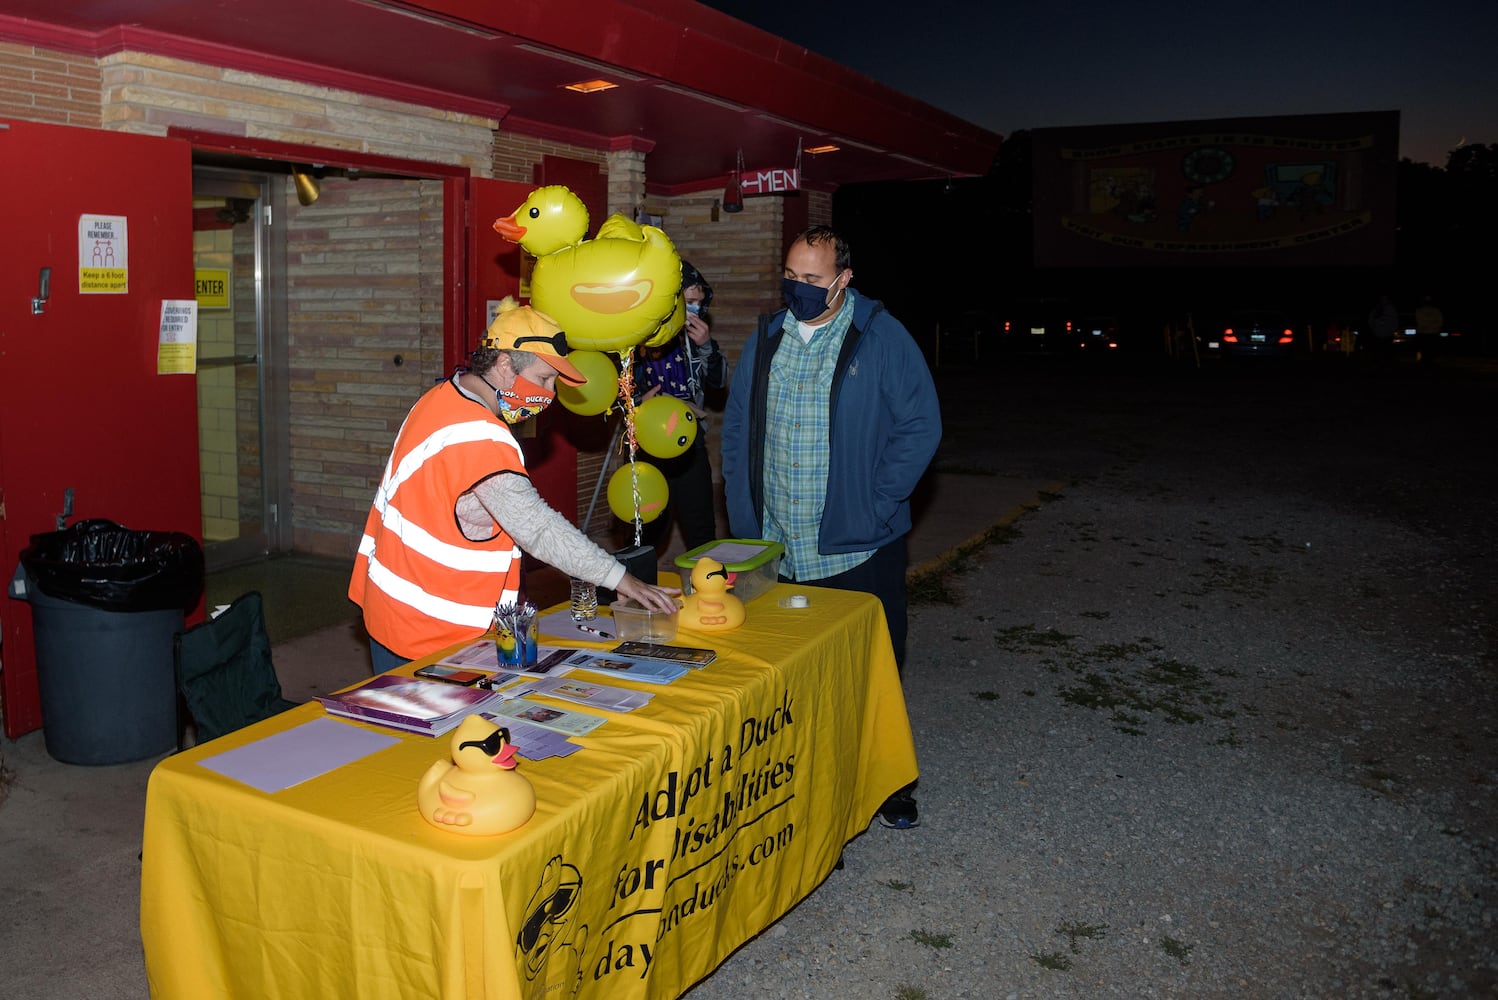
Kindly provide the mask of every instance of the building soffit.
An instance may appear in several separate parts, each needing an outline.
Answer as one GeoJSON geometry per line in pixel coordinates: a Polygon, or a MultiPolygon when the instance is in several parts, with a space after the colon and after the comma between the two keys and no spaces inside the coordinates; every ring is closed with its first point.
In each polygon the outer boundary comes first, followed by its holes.
{"type": "Polygon", "coordinates": [[[99,56],[125,50],[148,52],[355,91],[499,120],[503,129],[592,148],[649,150],[650,190],[671,195],[720,186],[740,156],[748,168],[793,167],[797,149],[836,144],[838,152],[802,158],[804,186],[827,191],[847,182],[967,176],[986,172],[999,144],[999,136],[893,90],[839,64],[691,0],[560,0],[526,3],[479,0],[220,0],[213,4],[151,0],[0,0],[0,39],[99,56]],[[564,88],[594,78],[616,85],[598,93],[577,93],[564,88]]]}

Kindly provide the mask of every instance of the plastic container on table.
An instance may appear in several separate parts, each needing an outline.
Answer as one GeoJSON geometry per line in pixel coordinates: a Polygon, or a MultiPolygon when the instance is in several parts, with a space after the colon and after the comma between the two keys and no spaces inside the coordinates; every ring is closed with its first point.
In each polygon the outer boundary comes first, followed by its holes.
{"type": "Polygon", "coordinates": [[[678,629],[678,612],[668,614],[645,607],[630,599],[621,599],[610,603],[617,639],[665,643],[675,641],[678,629]]]}
{"type": "Polygon", "coordinates": [[[777,582],[780,559],[784,549],[782,543],[761,539],[719,539],[678,556],[673,560],[681,570],[681,584],[684,595],[692,593],[691,572],[699,558],[709,557],[723,564],[729,572],[735,574],[732,593],[746,603],[771,590],[777,582]]]}

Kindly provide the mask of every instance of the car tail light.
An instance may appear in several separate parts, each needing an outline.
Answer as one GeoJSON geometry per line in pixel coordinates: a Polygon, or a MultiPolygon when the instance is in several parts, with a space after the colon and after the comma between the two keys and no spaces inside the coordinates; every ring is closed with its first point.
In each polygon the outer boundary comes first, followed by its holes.
{"type": "Polygon", "coordinates": [[[1005,321],[1003,325],[1003,330],[1007,333],[1011,331],[1011,321],[1005,321]]]}
{"type": "Polygon", "coordinates": [[[1284,344],[1293,343],[1293,333],[1289,328],[1283,330],[1279,339],[1279,343],[1284,344]]]}
{"type": "Polygon", "coordinates": [[[1238,343],[1238,338],[1234,333],[1232,328],[1225,328],[1222,339],[1226,343],[1238,343]]]}

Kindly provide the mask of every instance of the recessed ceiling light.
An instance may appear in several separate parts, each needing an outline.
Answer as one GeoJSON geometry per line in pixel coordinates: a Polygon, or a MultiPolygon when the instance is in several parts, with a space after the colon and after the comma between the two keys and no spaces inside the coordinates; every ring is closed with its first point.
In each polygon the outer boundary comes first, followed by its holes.
{"type": "Polygon", "coordinates": [[[616,88],[618,84],[599,78],[565,85],[564,89],[585,94],[589,94],[616,88]]]}
{"type": "Polygon", "coordinates": [[[818,146],[805,148],[804,152],[815,155],[837,151],[841,148],[833,144],[824,144],[818,146]]]}

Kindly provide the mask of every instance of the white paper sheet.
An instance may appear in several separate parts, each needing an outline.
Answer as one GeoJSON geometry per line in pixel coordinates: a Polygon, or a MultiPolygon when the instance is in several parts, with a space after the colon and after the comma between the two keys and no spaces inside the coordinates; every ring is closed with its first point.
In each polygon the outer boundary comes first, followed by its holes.
{"type": "Polygon", "coordinates": [[[400,738],[329,718],[320,718],[200,761],[201,766],[271,794],[304,782],[398,742],[400,738]]]}

